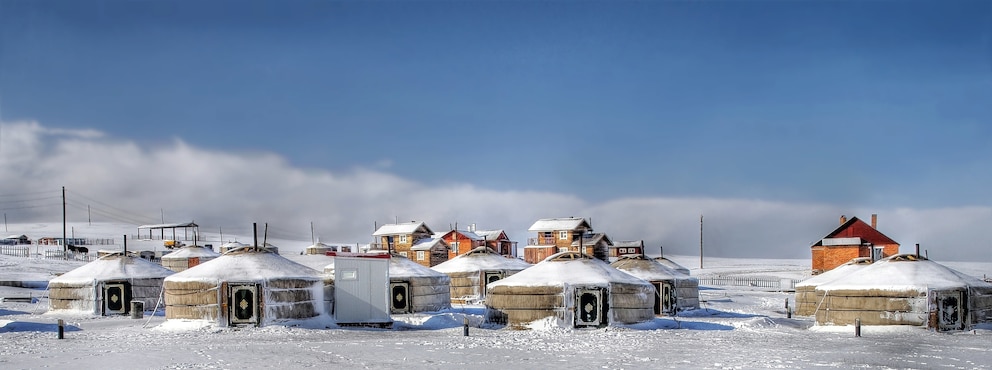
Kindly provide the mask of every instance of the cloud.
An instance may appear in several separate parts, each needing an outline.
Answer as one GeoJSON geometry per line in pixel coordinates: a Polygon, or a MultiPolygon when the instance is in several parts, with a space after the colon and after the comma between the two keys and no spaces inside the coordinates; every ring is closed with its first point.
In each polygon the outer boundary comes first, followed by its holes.
{"type": "Polygon", "coordinates": [[[431,186],[394,175],[377,166],[341,172],[297,168],[277,154],[255,150],[225,152],[193,147],[178,139],[157,147],[144,147],[132,141],[89,130],[52,130],[34,122],[3,123],[0,141],[0,178],[5,179],[0,203],[11,222],[49,222],[61,219],[61,203],[43,195],[57,195],[63,185],[68,190],[70,222],[86,220],[88,206],[94,211],[93,221],[125,221],[137,224],[158,222],[164,213],[166,222],[195,221],[207,230],[222,230],[226,234],[249,235],[251,222],[269,223],[271,237],[309,242],[311,221],[323,242],[368,243],[376,224],[413,220],[424,221],[436,231],[446,231],[457,222],[460,228],[472,222],[480,228],[502,228],[522,246],[533,236],[526,230],[537,218],[574,216],[590,218],[596,231],[606,233],[614,240],[645,240],[649,252],[656,253],[661,245],[667,254],[698,255],[700,240],[700,218],[702,214],[703,247],[705,256],[787,258],[808,258],[810,245],[837,227],[840,214],[869,220],[872,213],[879,214],[879,230],[903,244],[902,252],[911,252],[916,242],[935,259],[988,261],[992,210],[988,207],[863,209],[818,203],[794,203],[756,199],[686,198],[623,198],[594,203],[570,194],[534,191],[500,191],[462,183],[431,186]]]}

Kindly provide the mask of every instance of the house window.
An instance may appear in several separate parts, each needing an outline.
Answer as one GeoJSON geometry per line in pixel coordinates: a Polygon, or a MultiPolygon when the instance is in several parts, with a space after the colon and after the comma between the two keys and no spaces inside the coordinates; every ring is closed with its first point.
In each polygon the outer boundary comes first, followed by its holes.
{"type": "Polygon", "coordinates": [[[401,234],[399,243],[407,243],[408,241],[408,236],[406,235],[402,235],[401,234]]]}
{"type": "Polygon", "coordinates": [[[568,232],[566,231],[559,231],[559,239],[562,240],[567,240],[568,234],[568,232]]]}
{"type": "Polygon", "coordinates": [[[423,251],[417,251],[417,260],[423,261],[425,258],[425,252],[423,251]]]}
{"type": "Polygon", "coordinates": [[[401,252],[399,252],[399,256],[400,255],[404,257],[408,257],[408,253],[405,251],[401,252]]]}
{"type": "Polygon", "coordinates": [[[456,254],[460,253],[459,252],[459,243],[457,242],[452,242],[451,245],[452,251],[456,254]]]}
{"type": "Polygon", "coordinates": [[[627,249],[625,248],[618,248],[618,254],[622,255],[627,253],[627,249]]]}

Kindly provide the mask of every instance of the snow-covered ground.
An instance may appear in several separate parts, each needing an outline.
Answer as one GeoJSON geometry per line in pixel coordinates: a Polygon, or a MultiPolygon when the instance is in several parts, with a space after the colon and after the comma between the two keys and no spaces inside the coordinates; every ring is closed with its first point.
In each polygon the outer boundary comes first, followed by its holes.
{"type": "MultiPolygon", "coordinates": [[[[791,293],[727,287],[703,287],[700,292],[701,309],[630,326],[595,329],[565,329],[548,322],[534,322],[527,331],[483,324],[483,306],[456,306],[443,312],[394,316],[396,323],[392,329],[341,328],[325,317],[283,325],[258,328],[216,328],[192,322],[165,322],[161,309],[140,319],[47,313],[48,301],[43,281],[79,266],[84,263],[0,255],[0,285],[26,281],[26,287],[0,286],[0,297],[35,297],[32,302],[0,301],[0,368],[104,368],[108,369],[161,368],[466,368],[684,368],[992,368],[992,326],[983,326],[971,331],[939,333],[916,327],[862,327],[862,337],[854,337],[854,327],[814,326],[811,317],[786,318],[785,301],[795,299],[791,293]],[[57,319],[66,321],[65,339],[57,339],[57,319]],[[470,319],[469,337],[463,335],[463,319],[470,319]]],[[[740,275],[779,278],[801,278],[808,269],[808,261],[705,258],[703,270],[698,268],[698,256],[665,256],[691,269],[694,276],[740,275]]],[[[270,241],[288,258],[319,270],[329,262],[327,257],[298,255],[310,241],[270,241]]],[[[992,262],[947,263],[948,267],[979,277],[992,271],[992,262]]]]}

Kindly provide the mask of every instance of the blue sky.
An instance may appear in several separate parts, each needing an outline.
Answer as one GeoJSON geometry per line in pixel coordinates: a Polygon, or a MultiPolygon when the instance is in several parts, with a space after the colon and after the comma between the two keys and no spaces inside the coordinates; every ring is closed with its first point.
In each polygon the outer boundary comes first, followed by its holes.
{"type": "Polygon", "coordinates": [[[0,1],[0,117],[4,122],[35,121],[51,129],[89,129],[147,148],[169,148],[177,139],[197,148],[235,154],[274,153],[293,168],[341,175],[371,169],[428,187],[469,186],[499,192],[546,192],[570,196],[595,204],[630,198],[720,198],[823,205],[850,209],[992,207],[992,3],[981,1],[603,1],[293,2],[5,1],[0,1]]]}

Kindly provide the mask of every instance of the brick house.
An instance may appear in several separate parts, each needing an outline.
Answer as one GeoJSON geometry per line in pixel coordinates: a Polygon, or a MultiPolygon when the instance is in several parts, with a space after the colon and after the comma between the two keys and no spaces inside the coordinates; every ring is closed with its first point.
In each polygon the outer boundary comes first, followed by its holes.
{"type": "Polygon", "coordinates": [[[877,215],[873,213],[870,225],[856,217],[849,219],[842,215],[840,219],[840,226],[810,247],[812,254],[812,274],[818,274],[830,270],[855,258],[864,257],[870,257],[875,260],[897,254],[899,250],[899,244],[877,230],[877,215]]]}
{"type": "Polygon", "coordinates": [[[555,218],[541,219],[535,222],[527,231],[537,232],[537,237],[528,239],[528,244],[524,249],[525,254],[524,259],[527,263],[535,264],[556,253],[567,251],[577,251],[608,262],[609,247],[613,244],[605,234],[594,234],[591,225],[583,218],[568,217],[570,218],[555,218]]]}

